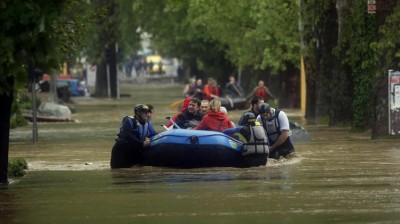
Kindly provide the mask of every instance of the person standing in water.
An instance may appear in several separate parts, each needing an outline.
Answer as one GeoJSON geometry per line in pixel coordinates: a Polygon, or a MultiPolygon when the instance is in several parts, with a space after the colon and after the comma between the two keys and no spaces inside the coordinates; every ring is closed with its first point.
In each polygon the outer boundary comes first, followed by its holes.
{"type": "Polygon", "coordinates": [[[269,156],[270,158],[279,159],[280,156],[286,157],[290,154],[294,153],[295,149],[290,139],[290,130],[289,121],[285,112],[271,108],[268,103],[263,103],[259,105],[259,114],[256,120],[261,124],[266,132],[268,138],[269,148],[270,153],[269,156]]]}
{"type": "Polygon", "coordinates": [[[119,168],[128,168],[134,165],[142,163],[142,153],[143,149],[149,146],[151,137],[157,134],[151,124],[148,120],[150,111],[148,106],[144,104],[138,104],[134,106],[134,116],[125,116],[122,121],[120,127],[119,133],[115,143],[112,149],[111,156],[110,165],[112,169],[119,168]]]}

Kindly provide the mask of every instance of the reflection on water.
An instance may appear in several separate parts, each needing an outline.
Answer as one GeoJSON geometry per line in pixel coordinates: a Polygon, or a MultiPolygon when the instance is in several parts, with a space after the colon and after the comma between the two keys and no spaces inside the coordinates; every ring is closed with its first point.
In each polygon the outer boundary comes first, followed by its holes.
{"type": "Polygon", "coordinates": [[[7,186],[0,186],[0,223],[183,223],[393,223],[400,223],[400,140],[369,140],[369,133],[353,134],[342,128],[328,128],[324,126],[310,125],[306,126],[313,141],[295,144],[300,156],[286,161],[270,161],[267,166],[243,169],[233,168],[179,169],[148,167],[134,167],[130,169],[110,170],[109,165],[110,152],[119,119],[106,119],[113,111],[100,116],[98,122],[89,122],[62,124],[62,127],[54,124],[40,124],[39,131],[40,140],[36,145],[30,142],[31,131],[29,127],[13,130],[11,134],[10,157],[20,156],[27,159],[30,169],[25,177],[7,186]]]}

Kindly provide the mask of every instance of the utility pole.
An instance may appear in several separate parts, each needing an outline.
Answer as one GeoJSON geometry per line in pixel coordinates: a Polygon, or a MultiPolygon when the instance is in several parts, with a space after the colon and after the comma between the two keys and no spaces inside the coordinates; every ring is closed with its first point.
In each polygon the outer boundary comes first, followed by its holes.
{"type": "Polygon", "coordinates": [[[36,77],[35,71],[34,64],[32,60],[30,60],[28,66],[28,74],[31,80],[31,84],[32,100],[32,139],[33,143],[36,143],[38,140],[37,118],[37,114],[36,95],[36,77]]]}
{"type": "Polygon", "coordinates": [[[53,102],[58,104],[58,103],[57,86],[55,74],[55,73],[54,69],[51,75],[50,82],[50,90],[53,96],[52,99],[53,97],[53,102]]]}
{"type": "MultiPolygon", "coordinates": [[[[117,94],[116,98],[119,99],[120,99],[120,89],[119,84],[118,69],[118,57],[117,57],[115,65],[116,67],[116,93],[117,94]]],[[[118,43],[116,43],[115,46],[116,56],[118,56],[118,43]]]]}
{"type": "Polygon", "coordinates": [[[110,81],[110,67],[108,61],[106,65],[107,79],[107,95],[109,99],[111,96],[110,81]]]}

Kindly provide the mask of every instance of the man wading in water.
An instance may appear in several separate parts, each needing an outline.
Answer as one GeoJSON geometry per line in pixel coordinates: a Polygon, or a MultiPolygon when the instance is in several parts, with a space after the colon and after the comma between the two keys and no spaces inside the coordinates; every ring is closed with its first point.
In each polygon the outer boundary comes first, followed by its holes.
{"type": "Polygon", "coordinates": [[[110,165],[112,169],[117,168],[128,168],[134,165],[142,163],[142,153],[143,149],[149,146],[151,137],[157,134],[151,124],[148,120],[151,112],[150,108],[144,104],[137,104],[134,108],[134,116],[127,116],[123,118],[118,135],[118,137],[112,149],[110,165]]]}
{"type": "Polygon", "coordinates": [[[272,108],[266,103],[261,103],[258,110],[260,114],[257,117],[257,122],[261,123],[266,132],[268,139],[270,153],[269,156],[271,158],[278,159],[282,156],[286,158],[287,157],[292,154],[295,150],[289,136],[290,134],[290,130],[289,121],[285,112],[272,108]]]}

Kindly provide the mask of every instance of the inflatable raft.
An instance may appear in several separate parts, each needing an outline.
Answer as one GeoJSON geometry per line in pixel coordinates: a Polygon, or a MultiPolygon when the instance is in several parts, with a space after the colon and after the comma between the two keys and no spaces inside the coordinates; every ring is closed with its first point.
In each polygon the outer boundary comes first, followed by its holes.
{"type": "Polygon", "coordinates": [[[230,98],[232,97],[226,96],[224,97],[220,97],[219,100],[221,101],[221,105],[225,107],[229,110],[236,109],[247,109],[249,106],[248,101],[247,103],[246,98],[240,97],[230,98]]]}
{"type": "Polygon", "coordinates": [[[268,152],[244,152],[243,143],[220,132],[196,130],[178,129],[171,129],[152,137],[150,147],[143,150],[143,165],[167,167],[186,168],[211,167],[239,167],[241,168],[266,165],[267,162],[268,152]]]}

